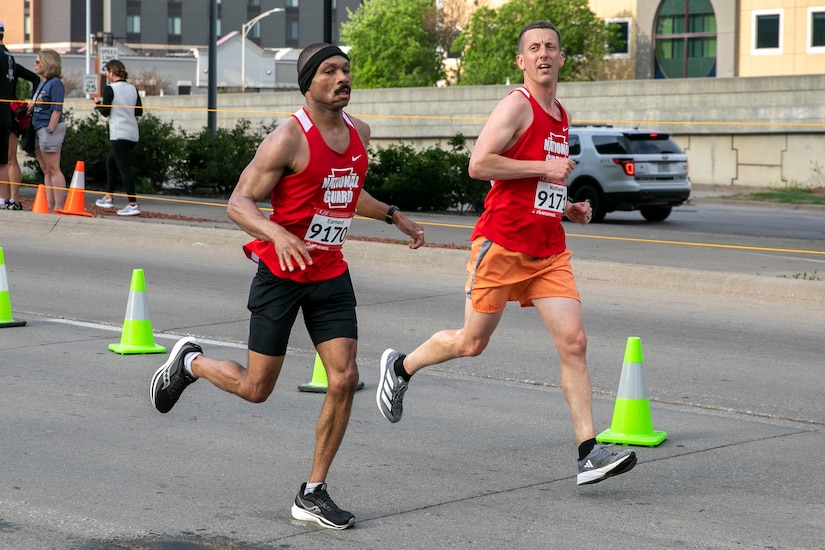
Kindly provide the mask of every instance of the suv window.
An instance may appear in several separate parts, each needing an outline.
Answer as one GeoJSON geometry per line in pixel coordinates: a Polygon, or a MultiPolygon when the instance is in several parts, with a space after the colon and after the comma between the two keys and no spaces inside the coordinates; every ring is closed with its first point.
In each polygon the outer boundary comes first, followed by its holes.
{"type": "Polygon", "coordinates": [[[622,154],[681,154],[682,152],[678,145],[667,134],[655,133],[626,133],[619,136],[593,135],[592,140],[597,151],[601,154],[609,155],[622,154]]]}
{"type": "Polygon", "coordinates": [[[568,138],[569,144],[569,156],[575,156],[581,154],[581,142],[579,136],[571,133],[568,138]]]}

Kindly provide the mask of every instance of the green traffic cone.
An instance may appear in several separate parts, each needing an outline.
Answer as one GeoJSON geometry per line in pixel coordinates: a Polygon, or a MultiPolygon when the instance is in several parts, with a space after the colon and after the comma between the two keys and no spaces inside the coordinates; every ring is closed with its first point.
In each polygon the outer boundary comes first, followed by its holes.
{"type": "Polygon", "coordinates": [[[667,433],[663,431],[655,431],[653,427],[644,376],[641,342],[639,337],[628,337],[620,382],[611,427],[596,436],[596,440],[600,443],[612,443],[654,447],[663,442],[667,437],[667,433]]]}
{"type": "Polygon", "coordinates": [[[0,328],[17,327],[26,325],[26,321],[17,321],[13,319],[12,311],[9,294],[8,282],[6,273],[3,248],[0,246],[0,328]]]}
{"type": "Polygon", "coordinates": [[[166,347],[154,344],[152,325],[149,315],[144,274],[143,269],[134,269],[133,273],[127,307],[120,343],[112,343],[107,348],[122,355],[133,354],[165,353],[166,347]]]}
{"type": "MultiPolygon", "coordinates": [[[[298,386],[299,391],[303,392],[320,393],[327,393],[328,380],[325,368],[319,354],[316,353],[314,366],[312,376],[310,382],[298,386]]],[[[364,389],[364,383],[359,380],[356,390],[364,389]]]]}

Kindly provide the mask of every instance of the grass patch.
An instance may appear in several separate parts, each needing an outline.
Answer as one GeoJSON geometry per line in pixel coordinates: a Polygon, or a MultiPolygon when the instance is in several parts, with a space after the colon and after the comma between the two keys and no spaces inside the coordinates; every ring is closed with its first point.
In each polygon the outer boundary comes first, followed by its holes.
{"type": "Polygon", "coordinates": [[[768,190],[751,193],[734,195],[737,199],[794,204],[825,205],[825,187],[813,188],[806,188],[791,186],[779,189],[769,188],[768,190]]]}

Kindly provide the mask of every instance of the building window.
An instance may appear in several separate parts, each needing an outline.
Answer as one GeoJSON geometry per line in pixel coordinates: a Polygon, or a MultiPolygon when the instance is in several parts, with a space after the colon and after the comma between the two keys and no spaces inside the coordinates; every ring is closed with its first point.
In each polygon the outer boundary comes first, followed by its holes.
{"type": "Polygon", "coordinates": [[[630,55],[630,19],[623,18],[621,19],[609,19],[605,20],[608,30],[609,35],[608,40],[608,56],[611,58],[628,58],[630,55]]]}
{"type": "Polygon", "coordinates": [[[825,7],[812,7],[808,9],[808,53],[825,53],[825,7]]]}
{"type": "Polygon", "coordinates": [[[714,11],[710,0],[664,0],[660,5],[656,18],[654,39],[655,47],[655,78],[716,77],[716,59],[717,31],[714,11]]]}
{"type": "Polygon", "coordinates": [[[782,53],[782,22],[783,10],[753,10],[752,36],[752,55],[777,55],[782,53]]]}
{"type": "Polygon", "coordinates": [[[290,8],[298,8],[299,6],[299,0],[286,0],[286,2],[285,7],[290,8]]]}
{"type": "Polygon", "coordinates": [[[126,20],[126,30],[127,34],[138,34],[141,32],[140,27],[141,20],[140,15],[127,15],[126,20]]]}
{"type": "Polygon", "coordinates": [[[287,21],[286,28],[285,45],[288,47],[298,47],[299,42],[298,23],[297,21],[287,21]]]}
{"type": "Polygon", "coordinates": [[[181,36],[181,17],[174,16],[176,17],[168,17],[168,36],[181,36]]]}

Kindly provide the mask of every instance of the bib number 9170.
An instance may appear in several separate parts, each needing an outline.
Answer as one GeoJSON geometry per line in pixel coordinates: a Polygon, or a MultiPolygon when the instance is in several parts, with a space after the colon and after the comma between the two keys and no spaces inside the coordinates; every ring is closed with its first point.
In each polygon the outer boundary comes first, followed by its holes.
{"type": "Polygon", "coordinates": [[[335,217],[319,214],[315,214],[313,217],[304,239],[305,242],[313,243],[327,249],[338,248],[342,247],[346,238],[352,217],[335,217]]]}

